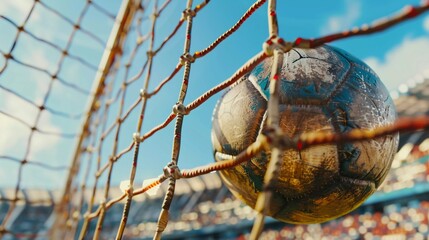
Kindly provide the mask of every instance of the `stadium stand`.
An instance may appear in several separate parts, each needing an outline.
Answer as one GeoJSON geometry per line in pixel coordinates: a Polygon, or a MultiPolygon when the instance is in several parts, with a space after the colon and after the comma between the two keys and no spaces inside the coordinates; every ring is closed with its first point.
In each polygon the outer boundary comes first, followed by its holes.
{"type": "MultiPolygon", "coordinates": [[[[292,225],[279,222],[271,218],[267,218],[265,229],[260,239],[403,239],[429,239],[429,132],[420,132],[401,134],[399,150],[395,157],[390,173],[377,192],[359,208],[346,216],[322,224],[302,225],[292,225]]],[[[167,228],[163,239],[246,239],[249,235],[255,215],[253,210],[236,199],[231,194],[222,184],[216,172],[201,177],[178,180],[176,194],[171,207],[170,223],[167,228]]],[[[10,226],[11,231],[20,234],[10,234],[4,239],[44,239],[52,223],[54,203],[58,198],[58,193],[31,189],[21,191],[19,205],[14,212],[10,226]],[[42,202],[37,199],[46,199],[46,193],[51,202],[42,202]]],[[[156,193],[136,197],[133,203],[135,210],[130,215],[124,239],[151,239],[154,233],[164,194],[168,186],[164,182],[156,193]]],[[[404,91],[404,87],[395,100],[399,116],[429,115],[429,80],[425,80],[404,91]]],[[[115,237],[123,209],[123,204],[117,204],[108,210],[102,233],[103,239],[111,239],[115,237]]],[[[10,207],[6,200],[0,203],[0,222],[10,207]]],[[[8,199],[14,189],[2,189],[0,193],[1,198],[8,199]]],[[[88,237],[90,237],[95,228],[96,223],[92,221],[88,237]]],[[[88,202],[90,193],[84,195],[84,202],[88,202]]],[[[118,187],[113,191],[121,191],[118,187]]]]}

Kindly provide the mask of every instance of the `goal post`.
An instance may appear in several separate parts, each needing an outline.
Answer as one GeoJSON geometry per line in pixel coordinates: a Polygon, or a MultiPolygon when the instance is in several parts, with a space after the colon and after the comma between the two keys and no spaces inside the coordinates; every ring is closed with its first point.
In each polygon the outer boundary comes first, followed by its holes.
{"type": "Polygon", "coordinates": [[[52,239],[61,239],[61,237],[67,230],[67,221],[69,217],[68,205],[69,205],[73,196],[71,194],[73,182],[80,169],[80,158],[82,153],[85,148],[84,141],[89,135],[89,127],[94,114],[98,110],[99,100],[104,91],[105,83],[107,77],[115,62],[120,60],[129,29],[133,21],[137,9],[141,7],[140,0],[124,0],[117,15],[114,25],[111,32],[102,57],[93,83],[91,95],[89,100],[84,119],[71,161],[67,179],[63,191],[62,196],[55,209],[56,219],[51,229],[51,235],[52,239]]]}

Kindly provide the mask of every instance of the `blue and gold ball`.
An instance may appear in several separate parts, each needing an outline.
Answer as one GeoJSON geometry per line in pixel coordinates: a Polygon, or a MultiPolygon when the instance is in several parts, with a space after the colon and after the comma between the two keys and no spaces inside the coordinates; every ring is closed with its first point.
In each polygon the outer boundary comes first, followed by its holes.
{"type": "MultiPolygon", "coordinates": [[[[387,90],[378,77],[366,64],[342,50],[328,46],[324,46],[314,49],[293,49],[285,54],[280,79],[280,126],[284,133],[293,138],[305,132],[328,132],[345,133],[353,129],[368,129],[393,123],[396,117],[394,105],[387,90]]],[[[398,144],[398,135],[394,134],[363,142],[316,146],[300,151],[291,149],[284,152],[280,173],[270,205],[268,215],[285,222],[294,223],[315,223],[327,221],[345,214],[356,208],[376,190],[388,173],[398,144]]],[[[266,126],[267,114],[267,102],[270,97],[269,90],[269,77],[273,62],[271,57],[253,69],[248,76],[232,87],[222,96],[214,110],[212,132],[215,160],[220,161],[233,158],[256,140],[266,126]]],[[[270,152],[262,152],[249,161],[231,169],[220,171],[222,180],[235,196],[254,208],[258,194],[263,189],[263,180],[270,157],[270,152]]]]}

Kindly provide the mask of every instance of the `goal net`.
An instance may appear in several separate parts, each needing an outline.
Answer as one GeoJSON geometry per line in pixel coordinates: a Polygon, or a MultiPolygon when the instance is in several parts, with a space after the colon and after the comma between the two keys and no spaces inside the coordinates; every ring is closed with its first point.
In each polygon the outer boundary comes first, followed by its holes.
{"type": "MultiPolygon", "coordinates": [[[[429,8],[428,3],[408,8],[388,19],[357,29],[314,39],[296,38],[289,43],[280,25],[288,22],[282,9],[286,9],[287,3],[263,0],[239,2],[232,7],[225,1],[128,0],[112,2],[96,1],[9,0],[0,6],[0,183],[0,238],[12,239],[19,238],[114,238],[152,236],[160,238],[165,229],[188,229],[182,224],[168,225],[171,203],[182,199],[174,200],[177,194],[196,191],[202,184],[219,188],[221,182],[214,171],[229,168],[247,160],[263,148],[264,142],[255,143],[233,161],[213,164],[210,137],[211,116],[217,98],[213,96],[232,85],[266,58],[289,51],[292,47],[312,48],[337,40],[384,30],[406,20],[420,15],[429,8]],[[127,222],[142,211],[151,211],[143,207],[133,208],[136,202],[152,202],[155,196],[163,200],[154,213],[152,224],[142,225],[134,222],[132,229],[127,222]],[[21,215],[30,217],[31,226],[17,226],[12,223],[21,215]],[[30,206],[37,210],[37,214],[24,214],[30,206]],[[46,222],[37,222],[40,216],[48,218],[46,222]]],[[[419,118],[412,121],[402,122],[389,129],[380,129],[362,138],[394,131],[425,128],[428,124],[427,118],[419,118]]],[[[259,235],[265,216],[246,210],[248,219],[256,219],[253,237],[259,235]]],[[[270,99],[269,117],[276,120],[276,98],[270,99]]],[[[319,143],[309,141],[308,144],[335,143],[339,139],[326,139],[319,143]]],[[[357,140],[350,136],[341,136],[348,140],[357,140]]]]}

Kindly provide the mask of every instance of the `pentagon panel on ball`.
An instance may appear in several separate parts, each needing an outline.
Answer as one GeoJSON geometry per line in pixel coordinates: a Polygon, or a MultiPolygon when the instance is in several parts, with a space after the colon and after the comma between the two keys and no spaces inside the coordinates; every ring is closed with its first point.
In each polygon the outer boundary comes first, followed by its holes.
{"type": "MultiPolygon", "coordinates": [[[[305,132],[326,132],[344,133],[356,128],[367,129],[394,123],[396,116],[393,103],[385,87],[374,72],[364,63],[342,50],[328,46],[324,46],[314,49],[293,49],[284,55],[279,86],[280,126],[284,133],[293,138],[305,132]]],[[[270,205],[268,215],[285,222],[294,223],[312,223],[323,222],[343,215],[356,208],[377,189],[387,175],[398,144],[398,135],[394,134],[362,142],[315,146],[300,151],[291,149],[284,151],[280,173],[270,205]]],[[[269,96],[269,78],[273,60],[268,58],[249,73],[250,74],[228,90],[220,99],[214,111],[212,131],[212,138],[216,162],[233,158],[256,140],[266,126],[267,106],[269,96]]],[[[223,180],[233,194],[251,207],[255,206],[258,192],[262,191],[264,175],[270,158],[270,152],[262,152],[250,160],[234,168],[219,172],[223,180]]]]}

